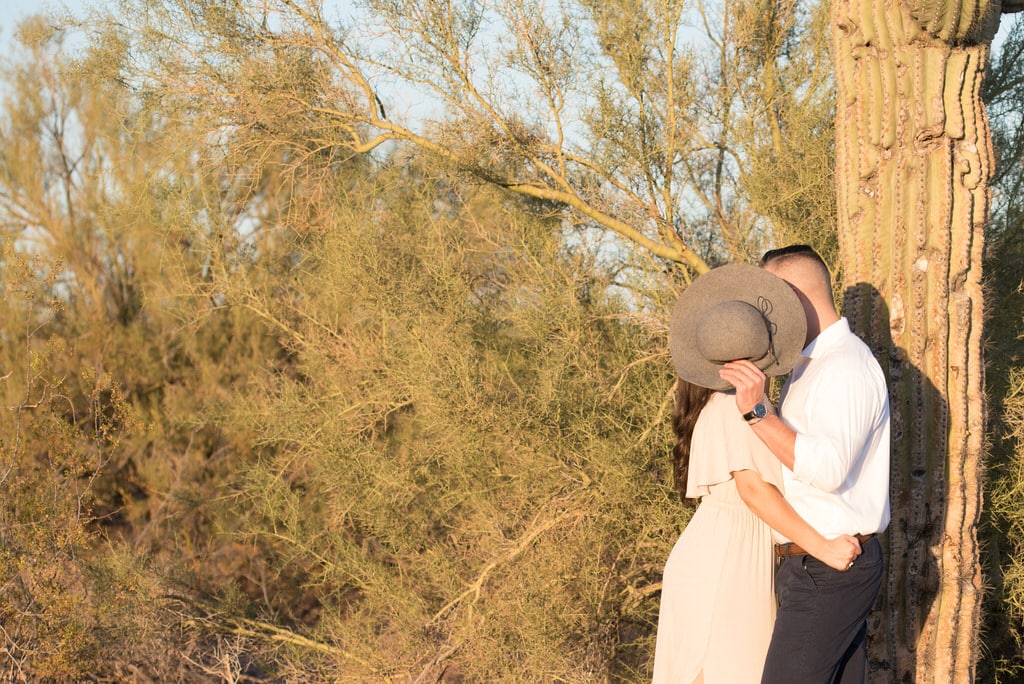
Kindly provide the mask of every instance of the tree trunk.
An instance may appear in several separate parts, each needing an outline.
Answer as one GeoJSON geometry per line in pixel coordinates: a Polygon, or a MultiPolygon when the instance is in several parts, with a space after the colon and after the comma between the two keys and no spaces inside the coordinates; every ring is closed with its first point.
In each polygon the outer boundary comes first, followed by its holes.
{"type": "Polygon", "coordinates": [[[846,293],[843,314],[875,351],[888,374],[892,407],[892,522],[885,537],[887,573],[869,628],[872,682],[942,682],[972,681],[978,649],[982,580],[976,529],[981,508],[984,412],[982,257],[983,229],[989,211],[993,150],[980,90],[999,13],[999,3],[970,4],[969,0],[872,2],[865,0],[835,0],[832,9],[833,46],[838,88],[836,132],[839,242],[846,293]]]}

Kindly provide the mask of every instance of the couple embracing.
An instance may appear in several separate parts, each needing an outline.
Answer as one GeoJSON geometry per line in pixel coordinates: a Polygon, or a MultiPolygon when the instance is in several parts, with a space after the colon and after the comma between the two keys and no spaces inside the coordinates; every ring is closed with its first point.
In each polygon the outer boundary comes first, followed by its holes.
{"type": "Polygon", "coordinates": [[[683,495],[701,502],[669,556],[664,571],[654,667],[654,684],[824,684],[866,681],[866,620],[881,586],[884,559],[878,538],[889,522],[889,403],[884,375],[871,353],[835,309],[829,271],[819,255],[807,246],[797,245],[765,253],[761,267],[736,264],[713,269],[697,279],[681,294],[670,319],[670,349],[678,379],[674,425],[678,439],[672,455],[677,487],[683,495]],[[766,396],[766,376],[789,374],[776,409],[766,396]]]}

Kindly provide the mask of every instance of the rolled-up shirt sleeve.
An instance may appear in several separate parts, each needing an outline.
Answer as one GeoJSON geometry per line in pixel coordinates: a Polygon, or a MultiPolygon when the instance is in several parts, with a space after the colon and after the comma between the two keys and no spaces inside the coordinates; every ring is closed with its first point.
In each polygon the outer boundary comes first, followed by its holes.
{"type": "Polygon", "coordinates": [[[793,475],[795,479],[826,492],[833,492],[841,487],[850,469],[848,459],[844,457],[844,451],[825,437],[797,434],[794,450],[794,466],[793,475]]]}
{"type": "Polygon", "coordinates": [[[826,393],[822,396],[814,398],[808,410],[808,428],[797,432],[794,448],[793,478],[824,492],[840,491],[861,460],[867,437],[872,432],[886,398],[877,391],[878,383],[866,382],[866,378],[839,368],[837,372],[832,372],[817,385],[826,393]]]}

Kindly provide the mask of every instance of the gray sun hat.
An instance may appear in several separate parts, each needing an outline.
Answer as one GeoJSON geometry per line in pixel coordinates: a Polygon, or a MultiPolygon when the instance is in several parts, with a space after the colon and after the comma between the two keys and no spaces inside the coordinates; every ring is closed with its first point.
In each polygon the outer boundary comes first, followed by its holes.
{"type": "Polygon", "coordinates": [[[732,386],[719,377],[719,371],[726,362],[747,358],[769,376],[781,375],[791,371],[804,345],[807,325],[803,307],[797,296],[785,281],[759,267],[745,264],[730,264],[710,270],[693,281],[684,291],[674,306],[669,322],[669,345],[674,367],[679,377],[694,384],[716,390],[728,389],[732,386]]]}

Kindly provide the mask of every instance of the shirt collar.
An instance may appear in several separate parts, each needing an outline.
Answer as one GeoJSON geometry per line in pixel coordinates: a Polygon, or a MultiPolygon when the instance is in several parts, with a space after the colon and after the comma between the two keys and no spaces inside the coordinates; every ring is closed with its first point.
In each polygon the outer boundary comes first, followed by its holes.
{"type": "Polygon", "coordinates": [[[830,325],[824,330],[802,350],[801,355],[808,358],[813,358],[822,354],[832,347],[839,340],[850,333],[849,323],[845,317],[841,317],[839,320],[830,325]]]}

